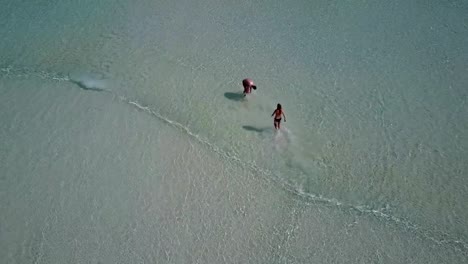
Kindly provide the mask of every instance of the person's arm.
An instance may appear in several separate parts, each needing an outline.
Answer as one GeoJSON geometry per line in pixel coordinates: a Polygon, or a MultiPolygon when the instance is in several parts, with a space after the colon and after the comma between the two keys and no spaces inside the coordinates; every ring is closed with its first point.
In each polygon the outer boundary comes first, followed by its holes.
{"type": "Polygon", "coordinates": [[[282,114],[284,118],[284,122],[286,122],[286,117],[284,111],[282,111],[282,114]]]}
{"type": "Polygon", "coordinates": [[[271,116],[273,116],[275,114],[276,110],[275,109],[271,116]]]}

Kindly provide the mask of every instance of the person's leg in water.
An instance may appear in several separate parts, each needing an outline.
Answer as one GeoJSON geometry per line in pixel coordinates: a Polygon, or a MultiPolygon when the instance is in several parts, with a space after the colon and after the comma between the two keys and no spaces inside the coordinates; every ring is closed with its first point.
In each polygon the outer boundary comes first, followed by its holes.
{"type": "Polygon", "coordinates": [[[275,119],[274,121],[274,125],[275,129],[280,129],[280,123],[281,119],[275,119]]]}
{"type": "Polygon", "coordinates": [[[246,95],[251,93],[251,88],[248,86],[244,86],[244,90],[243,94],[244,98],[246,95]]]}

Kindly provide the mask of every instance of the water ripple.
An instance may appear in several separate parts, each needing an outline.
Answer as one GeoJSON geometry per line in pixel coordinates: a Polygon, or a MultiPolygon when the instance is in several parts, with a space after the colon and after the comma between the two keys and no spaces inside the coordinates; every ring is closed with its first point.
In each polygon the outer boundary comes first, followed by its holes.
{"type": "Polygon", "coordinates": [[[296,198],[311,204],[323,204],[327,206],[332,206],[344,210],[352,211],[356,213],[375,217],[392,223],[401,228],[412,232],[419,237],[432,242],[440,246],[448,246],[453,249],[462,253],[463,255],[468,256],[468,243],[461,239],[454,238],[448,233],[436,230],[427,230],[407,220],[397,217],[385,212],[385,210],[377,210],[365,205],[352,205],[334,198],[325,197],[311,193],[304,192],[299,188],[283,180],[282,176],[255,164],[255,162],[247,161],[243,160],[236,155],[220,148],[205,138],[193,132],[186,126],[176,121],[170,119],[153,109],[138,102],[138,101],[116,93],[109,89],[105,89],[99,81],[93,80],[71,78],[66,74],[47,72],[25,67],[17,68],[10,66],[4,66],[0,68],[0,78],[24,78],[35,77],[46,80],[70,82],[87,91],[103,91],[111,94],[122,102],[134,107],[168,124],[181,131],[224,158],[236,163],[242,167],[250,170],[261,176],[267,180],[272,181],[279,185],[285,190],[296,198]]]}

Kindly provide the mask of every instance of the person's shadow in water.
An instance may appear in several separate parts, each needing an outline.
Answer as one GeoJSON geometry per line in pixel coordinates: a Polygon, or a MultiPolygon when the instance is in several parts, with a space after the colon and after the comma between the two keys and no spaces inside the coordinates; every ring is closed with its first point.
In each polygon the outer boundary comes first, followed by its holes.
{"type": "Polygon", "coordinates": [[[270,129],[271,128],[267,127],[261,128],[248,125],[244,125],[243,127],[242,125],[242,128],[248,131],[252,131],[254,132],[261,133],[266,131],[270,129]]]}
{"type": "Polygon", "coordinates": [[[223,94],[225,95],[224,96],[228,99],[235,101],[240,101],[244,99],[244,94],[242,93],[235,93],[231,92],[227,92],[223,94]]]}

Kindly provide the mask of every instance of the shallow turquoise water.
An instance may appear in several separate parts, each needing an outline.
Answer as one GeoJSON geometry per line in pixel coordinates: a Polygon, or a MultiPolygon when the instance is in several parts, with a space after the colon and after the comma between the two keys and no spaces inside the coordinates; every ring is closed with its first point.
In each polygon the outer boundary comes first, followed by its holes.
{"type": "Polygon", "coordinates": [[[48,4],[7,3],[0,12],[1,28],[0,108],[1,233],[0,258],[7,263],[119,262],[204,263],[347,263],[351,262],[406,263],[466,263],[468,250],[467,178],[467,83],[468,42],[467,3],[460,1],[426,3],[330,1],[278,3],[267,1],[218,2],[169,1],[129,3],[122,1],[86,1],[74,4],[62,1],[48,4]],[[273,131],[270,116],[277,102],[283,103],[288,119],[279,133],[273,131]],[[251,77],[260,88],[246,100],[237,100],[235,94],[241,92],[241,79],[251,77]]]}

